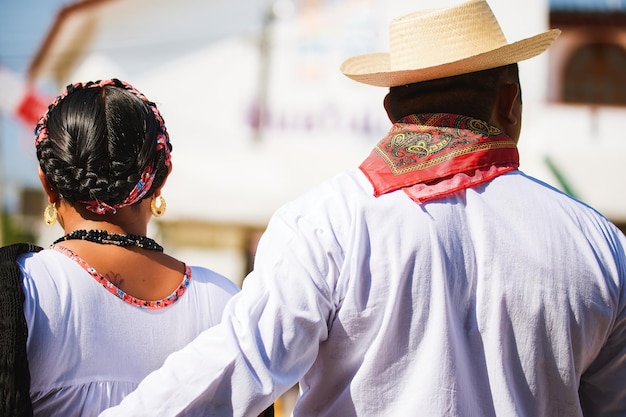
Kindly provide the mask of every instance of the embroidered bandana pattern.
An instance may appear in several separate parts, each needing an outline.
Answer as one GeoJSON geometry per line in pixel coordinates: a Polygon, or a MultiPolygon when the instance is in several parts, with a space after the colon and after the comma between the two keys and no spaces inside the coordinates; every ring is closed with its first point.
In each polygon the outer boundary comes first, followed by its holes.
{"type": "Polygon", "coordinates": [[[373,185],[375,197],[401,188],[415,201],[422,202],[454,192],[489,180],[519,166],[519,156],[515,142],[496,127],[491,126],[483,121],[459,115],[439,113],[410,115],[394,124],[385,138],[379,142],[366,160],[359,167],[373,185]]]}
{"type": "MultiPolygon", "coordinates": [[[[127,90],[149,105],[159,125],[159,128],[156,139],[156,151],[165,150],[165,163],[167,167],[171,164],[170,144],[169,137],[162,116],[154,103],[149,100],[139,91],[131,85],[123,81],[114,79],[83,83],[76,83],[69,85],[65,91],[55,99],[55,101],[49,106],[47,111],[40,119],[35,130],[35,144],[37,148],[41,142],[48,139],[48,130],[47,123],[50,112],[66,97],[74,91],[85,88],[102,88],[105,86],[113,86],[127,90]]],[[[117,209],[123,207],[131,205],[141,200],[150,189],[156,174],[156,169],[153,163],[149,163],[145,167],[140,179],[126,199],[120,203],[111,205],[97,199],[81,202],[85,204],[87,209],[97,214],[104,214],[108,212],[115,214],[117,209]]]]}

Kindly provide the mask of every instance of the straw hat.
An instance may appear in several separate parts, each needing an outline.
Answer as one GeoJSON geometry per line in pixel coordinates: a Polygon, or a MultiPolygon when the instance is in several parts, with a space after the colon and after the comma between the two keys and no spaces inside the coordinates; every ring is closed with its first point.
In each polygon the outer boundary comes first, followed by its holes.
{"type": "Polygon", "coordinates": [[[416,12],[392,20],[390,27],[390,52],[360,55],[347,59],[341,66],[341,71],[350,78],[359,82],[375,86],[390,87],[457,75],[503,66],[531,58],[545,51],[552,42],[559,34],[561,30],[555,29],[509,44],[506,40],[500,27],[489,5],[483,0],[471,0],[453,7],[434,9],[416,12]]]}

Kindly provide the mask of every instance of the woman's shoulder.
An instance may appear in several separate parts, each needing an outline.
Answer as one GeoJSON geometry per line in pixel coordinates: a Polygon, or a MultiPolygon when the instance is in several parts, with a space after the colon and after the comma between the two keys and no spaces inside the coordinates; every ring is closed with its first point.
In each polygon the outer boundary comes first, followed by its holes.
{"type": "Polygon", "coordinates": [[[16,261],[22,271],[27,273],[31,271],[36,271],[40,270],[47,271],[58,268],[66,268],[68,264],[72,263],[70,259],[56,251],[49,248],[43,248],[41,251],[23,252],[17,256],[16,261]]]}
{"type": "Polygon", "coordinates": [[[215,271],[202,266],[193,265],[189,267],[192,274],[192,281],[199,285],[211,287],[217,287],[226,292],[233,295],[241,290],[234,281],[215,271]]]}

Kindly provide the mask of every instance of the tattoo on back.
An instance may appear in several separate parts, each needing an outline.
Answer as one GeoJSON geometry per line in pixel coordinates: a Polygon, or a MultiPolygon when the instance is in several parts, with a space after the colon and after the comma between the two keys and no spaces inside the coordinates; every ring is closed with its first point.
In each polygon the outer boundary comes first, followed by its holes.
{"type": "Polygon", "coordinates": [[[124,280],[120,273],[115,273],[117,272],[110,271],[104,275],[106,279],[119,288],[120,288],[122,284],[123,286],[124,280]]]}

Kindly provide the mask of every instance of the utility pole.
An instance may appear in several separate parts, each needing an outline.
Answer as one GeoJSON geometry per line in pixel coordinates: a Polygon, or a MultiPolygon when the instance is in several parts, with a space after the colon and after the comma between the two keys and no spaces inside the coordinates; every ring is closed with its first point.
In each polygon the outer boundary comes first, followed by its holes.
{"type": "Polygon", "coordinates": [[[264,14],[261,32],[259,38],[259,67],[258,76],[256,106],[254,109],[253,121],[254,131],[254,142],[258,143],[262,141],[267,117],[269,83],[270,65],[271,39],[271,34],[274,21],[276,16],[274,10],[274,2],[272,2],[264,14]]]}

